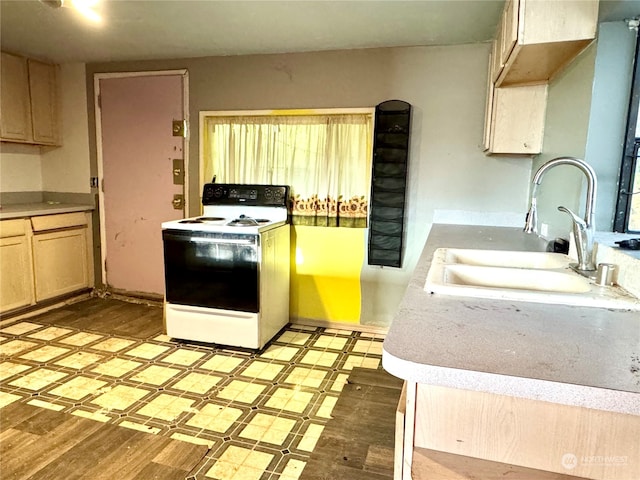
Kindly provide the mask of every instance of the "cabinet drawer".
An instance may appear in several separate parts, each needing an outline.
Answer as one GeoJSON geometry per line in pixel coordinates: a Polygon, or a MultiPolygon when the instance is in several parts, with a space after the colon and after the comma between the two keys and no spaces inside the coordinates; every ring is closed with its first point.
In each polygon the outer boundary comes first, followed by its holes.
{"type": "Polygon", "coordinates": [[[17,236],[26,235],[29,231],[29,226],[28,222],[24,219],[16,219],[14,220],[6,220],[0,221],[0,238],[5,238],[17,236]]]}
{"type": "Polygon", "coordinates": [[[32,217],[31,222],[34,232],[40,232],[49,230],[62,229],[64,228],[86,226],[88,223],[86,214],[83,212],[75,212],[77,213],[60,214],[32,217]]]}

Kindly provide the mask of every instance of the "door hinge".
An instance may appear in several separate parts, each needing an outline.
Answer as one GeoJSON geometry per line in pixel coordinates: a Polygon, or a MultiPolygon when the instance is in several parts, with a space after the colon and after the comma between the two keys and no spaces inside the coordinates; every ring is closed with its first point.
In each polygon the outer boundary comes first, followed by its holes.
{"type": "Polygon", "coordinates": [[[172,204],[174,209],[179,210],[183,210],[184,208],[184,196],[181,194],[175,194],[173,195],[172,204]]]}
{"type": "Polygon", "coordinates": [[[172,130],[173,136],[177,136],[181,137],[186,138],[187,134],[187,122],[185,119],[181,119],[175,120],[175,118],[172,122],[172,130]]]}
{"type": "Polygon", "coordinates": [[[173,159],[172,161],[173,185],[184,185],[184,163],[183,159],[173,159]]]}

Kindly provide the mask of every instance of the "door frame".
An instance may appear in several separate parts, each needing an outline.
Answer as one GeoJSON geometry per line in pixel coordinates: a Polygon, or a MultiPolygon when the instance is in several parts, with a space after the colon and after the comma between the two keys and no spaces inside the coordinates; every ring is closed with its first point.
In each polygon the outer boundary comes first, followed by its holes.
{"type": "Polygon", "coordinates": [[[184,204],[183,214],[186,214],[186,209],[189,204],[189,150],[190,126],[189,103],[189,78],[187,69],[178,69],[176,70],[147,71],[100,73],[94,73],[94,105],[96,132],[96,140],[98,184],[99,226],[100,233],[101,271],[102,284],[107,287],[107,274],[106,267],[107,249],[105,203],[103,186],[104,176],[102,134],[100,98],[100,80],[117,78],[159,76],[174,76],[179,75],[183,77],[183,114],[186,121],[186,135],[183,141],[184,182],[183,186],[184,204]]]}

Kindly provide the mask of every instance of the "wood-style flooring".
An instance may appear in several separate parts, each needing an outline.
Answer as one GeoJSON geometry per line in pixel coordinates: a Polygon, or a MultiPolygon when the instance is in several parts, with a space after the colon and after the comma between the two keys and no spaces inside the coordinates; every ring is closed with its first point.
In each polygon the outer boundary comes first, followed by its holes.
{"type": "Polygon", "coordinates": [[[354,368],[332,412],[332,419],[327,424],[299,480],[386,480],[393,477],[395,413],[401,393],[403,381],[381,370],[354,368]]]}
{"type": "Polygon", "coordinates": [[[163,333],[163,311],[161,306],[151,305],[144,303],[135,303],[111,298],[107,300],[97,297],[79,302],[69,304],[29,319],[40,323],[54,325],[58,327],[70,327],[85,331],[90,331],[110,335],[120,335],[140,339],[144,339],[163,333]]]}
{"type": "Polygon", "coordinates": [[[149,480],[153,479],[172,480],[184,480],[208,452],[207,446],[186,443],[163,436],[158,436],[19,403],[14,403],[3,408],[0,426],[0,477],[4,480],[55,480],[88,479],[149,480]]]}
{"type": "Polygon", "coordinates": [[[163,336],[162,307],[156,304],[134,303],[113,298],[89,298],[27,319],[2,322],[0,340],[0,411],[0,480],[94,479],[285,480],[379,480],[392,478],[395,412],[402,382],[381,370],[382,337],[378,335],[317,327],[289,326],[262,352],[245,352],[212,345],[192,345],[163,336]],[[258,429],[264,419],[274,422],[269,428],[258,429]],[[123,397],[127,392],[146,395],[132,399],[123,397]],[[218,410],[226,415],[207,417],[218,410]],[[246,461],[233,457],[240,453],[246,456],[246,461]],[[176,402],[162,406],[168,397],[176,402]],[[192,385],[186,380],[200,379],[192,385]]]}

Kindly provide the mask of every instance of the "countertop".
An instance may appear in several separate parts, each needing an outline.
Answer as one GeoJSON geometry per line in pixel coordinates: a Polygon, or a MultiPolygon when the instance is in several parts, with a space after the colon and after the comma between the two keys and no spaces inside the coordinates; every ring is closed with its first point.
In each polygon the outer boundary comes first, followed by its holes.
{"type": "Polygon", "coordinates": [[[389,373],[408,381],[440,386],[493,393],[628,414],[640,415],[640,313],[631,311],[449,296],[426,292],[423,288],[435,249],[442,247],[531,251],[542,250],[535,236],[525,234],[518,228],[448,225],[435,224],[432,229],[400,306],[393,320],[383,346],[383,366],[389,373]]]}
{"type": "Polygon", "coordinates": [[[94,210],[95,206],[82,204],[60,203],[42,202],[44,203],[3,204],[0,210],[0,220],[22,218],[43,215],[66,213],[94,210]]]}

